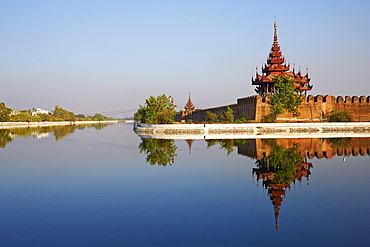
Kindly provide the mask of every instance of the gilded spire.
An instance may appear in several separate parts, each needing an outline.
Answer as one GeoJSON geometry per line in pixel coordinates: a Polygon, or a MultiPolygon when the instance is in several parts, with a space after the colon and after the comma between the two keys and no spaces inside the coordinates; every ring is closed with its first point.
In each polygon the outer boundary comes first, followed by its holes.
{"type": "Polygon", "coordinates": [[[278,27],[276,21],[274,23],[274,44],[278,42],[277,27],[278,27]]]}

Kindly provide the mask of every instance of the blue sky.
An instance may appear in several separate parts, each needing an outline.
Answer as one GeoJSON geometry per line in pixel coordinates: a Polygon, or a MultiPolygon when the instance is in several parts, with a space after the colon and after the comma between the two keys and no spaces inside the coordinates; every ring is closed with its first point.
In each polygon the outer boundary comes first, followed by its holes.
{"type": "Polygon", "coordinates": [[[131,116],[130,109],[136,109],[148,96],[164,94],[173,96],[177,105],[182,108],[186,103],[189,91],[197,109],[235,103],[236,99],[254,94],[251,78],[257,66],[259,72],[269,53],[273,38],[273,24],[276,16],[278,27],[279,42],[284,56],[294,66],[304,72],[307,66],[314,87],[310,94],[353,95],[370,95],[370,83],[367,72],[370,68],[370,1],[256,1],[238,0],[218,1],[186,0],[78,1],[54,1],[50,0],[16,1],[0,1],[0,102],[5,102],[8,107],[19,110],[40,107],[53,110],[55,104],[76,113],[92,114],[98,112],[128,111],[115,117],[131,116]]]}

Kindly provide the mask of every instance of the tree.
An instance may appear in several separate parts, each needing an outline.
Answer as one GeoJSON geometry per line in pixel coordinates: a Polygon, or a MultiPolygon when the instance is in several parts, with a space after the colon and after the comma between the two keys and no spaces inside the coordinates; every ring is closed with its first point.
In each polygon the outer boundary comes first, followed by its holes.
{"type": "Polygon", "coordinates": [[[41,121],[52,121],[53,119],[53,118],[50,114],[42,113],[37,115],[40,117],[41,121]]]}
{"type": "Polygon", "coordinates": [[[239,113],[239,117],[236,121],[235,119],[235,123],[247,123],[249,118],[248,115],[244,114],[246,113],[241,113],[240,115],[239,113]]]}
{"type": "Polygon", "coordinates": [[[57,105],[56,104],[55,109],[53,112],[53,117],[54,117],[56,121],[75,121],[76,118],[74,113],[66,110],[62,108],[57,105]]]}
{"type": "Polygon", "coordinates": [[[340,111],[331,111],[329,117],[328,121],[331,122],[350,122],[352,121],[352,117],[350,113],[346,111],[342,110],[340,111]]]}
{"type": "Polygon", "coordinates": [[[278,76],[273,79],[276,91],[269,97],[268,103],[270,106],[270,114],[264,117],[264,122],[275,122],[277,115],[284,113],[286,111],[291,112],[295,118],[301,114],[298,111],[298,110],[303,100],[300,95],[294,84],[294,79],[284,76],[278,76]]]}
{"type": "Polygon", "coordinates": [[[31,121],[31,117],[32,117],[27,110],[23,110],[25,111],[22,111],[17,114],[12,115],[10,119],[10,121],[15,122],[29,122],[31,121]]]}
{"type": "Polygon", "coordinates": [[[207,114],[206,119],[207,122],[214,123],[218,121],[218,115],[209,111],[207,111],[206,114],[207,114]]]}
{"type": "Polygon", "coordinates": [[[233,123],[234,121],[234,116],[233,111],[228,105],[227,107],[227,111],[222,113],[221,116],[222,121],[226,123],[233,123]]]}
{"type": "Polygon", "coordinates": [[[104,115],[97,113],[91,118],[95,121],[102,121],[106,120],[106,117],[104,115]]]}
{"type": "Polygon", "coordinates": [[[165,124],[172,123],[176,114],[175,108],[176,106],[173,102],[173,98],[170,96],[168,97],[164,94],[156,97],[152,96],[145,100],[145,105],[139,105],[139,109],[134,115],[135,120],[143,123],[154,124],[165,124]]]}
{"type": "Polygon", "coordinates": [[[1,102],[0,105],[0,122],[5,122],[10,120],[10,115],[12,111],[13,110],[7,107],[6,106],[4,102],[1,102]]]}

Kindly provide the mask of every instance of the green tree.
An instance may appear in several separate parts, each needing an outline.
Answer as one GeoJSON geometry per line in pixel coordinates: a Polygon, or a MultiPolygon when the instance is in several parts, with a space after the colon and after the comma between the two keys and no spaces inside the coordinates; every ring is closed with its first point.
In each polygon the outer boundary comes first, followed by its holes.
{"type": "Polygon", "coordinates": [[[106,120],[106,117],[104,115],[97,113],[91,118],[95,121],[102,121],[106,120]]]}
{"type": "Polygon", "coordinates": [[[145,100],[145,105],[139,105],[139,109],[134,115],[135,120],[143,123],[154,124],[166,124],[174,122],[174,117],[176,113],[175,109],[176,105],[174,105],[172,97],[168,97],[164,94],[156,97],[152,96],[145,100]]]}
{"type": "Polygon", "coordinates": [[[340,111],[331,111],[331,112],[328,119],[329,122],[348,122],[352,121],[352,117],[350,113],[346,111],[342,110],[340,111]]]}
{"type": "Polygon", "coordinates": [[[23,110],[25,111],[22,111],[17,114],[11,116],[10,121],[17,122],[28,122],[32,121],[31,118],[31,116],[27,110],[23,110]]]}
{"type": "Polygon", "coordinates": [[[43,114],[38,114],[39,118],[40,116],[41,121],[52,121],[53,119],[53,118],[50,114],[42,113],[43,114]]]}
{"type": "Polygon", "coordinates": [[[227,111],[222,113],[221,116],[221,120],[225,123],[233,123],[234,121],[234,116],[233,111],[228,105],[227,107],[227,111]]]}
{"type": "Polygon", "coordinates": [[[242,113],[238,116],[240,117],[234,122],[237,123],[247,123],[249,118],[248,115],[244,114],[246,113],[242,113]]]}
{"type": "Polygon", "coordinates": [[[295,118],[300,115],[298,110],[303,100],[300,95],[294,84],[294,79],[284,76],[278,76],[273,79],[275,88],[275,92],[269,97],[268,103],[270,106],[270,114],[264,117],[263,122],[276,122],[276,117],[280,114],[284,113],[286,111],[291,112],[295,118]]]}
{"type": "Polygon", "coordinates": [[[78,121],[85,121],[89,119],[83,114],[78,114],[74,117],[76,117],[78,121]]]}
{"type": "Polygon", "coordinates": [[[209,111],[207,111],[206,114],[207,114],[206,117],[206,121],[212,123],[214,123],[218,121],[218,115],[209,111]]]}
{"type": "Polygon", "coordinates": [[[75,121],[76,119],[75,114],[72,112],[66,110],[62,108],[57,105],[56,105],[54,110],[53,113],[53,117],[54,117],[56,121],[75,121]]]}
{"type": "Polygon", "coordinates": [[[0,122],[5,122],[10,120],[10,115],[12,111],[12,109],[7,107],[6,106],[4,102],[1,102],[0,105],[0,122]]]}

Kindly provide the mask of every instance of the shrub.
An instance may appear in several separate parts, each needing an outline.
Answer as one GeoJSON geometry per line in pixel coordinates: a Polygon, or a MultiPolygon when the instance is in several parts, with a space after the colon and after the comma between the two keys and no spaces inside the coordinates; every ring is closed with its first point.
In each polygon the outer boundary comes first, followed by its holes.
{"type": "Polygon", "coordinates": [[[206,118],[206,122],[207,121],[211,123],[214,123],[218,121],[218,115],[209,111],[207,111],[206,114],[207,114],[206,118]]]}
{"type": "Polygon", "coordinates": [[[350,122],[352,121],[352,117],[349,112],[342,110],[340,111],[332,111],[329,116],[328,121],[331,122],[350,122]]]}
{"type": "Polygon", "coordinates": [[[227,111],[222,113],[221,116],[222,121],[226,123],[233,123],[234,121],[234,117],[233,110],[229,107],[227,107],[227,111]]]}

